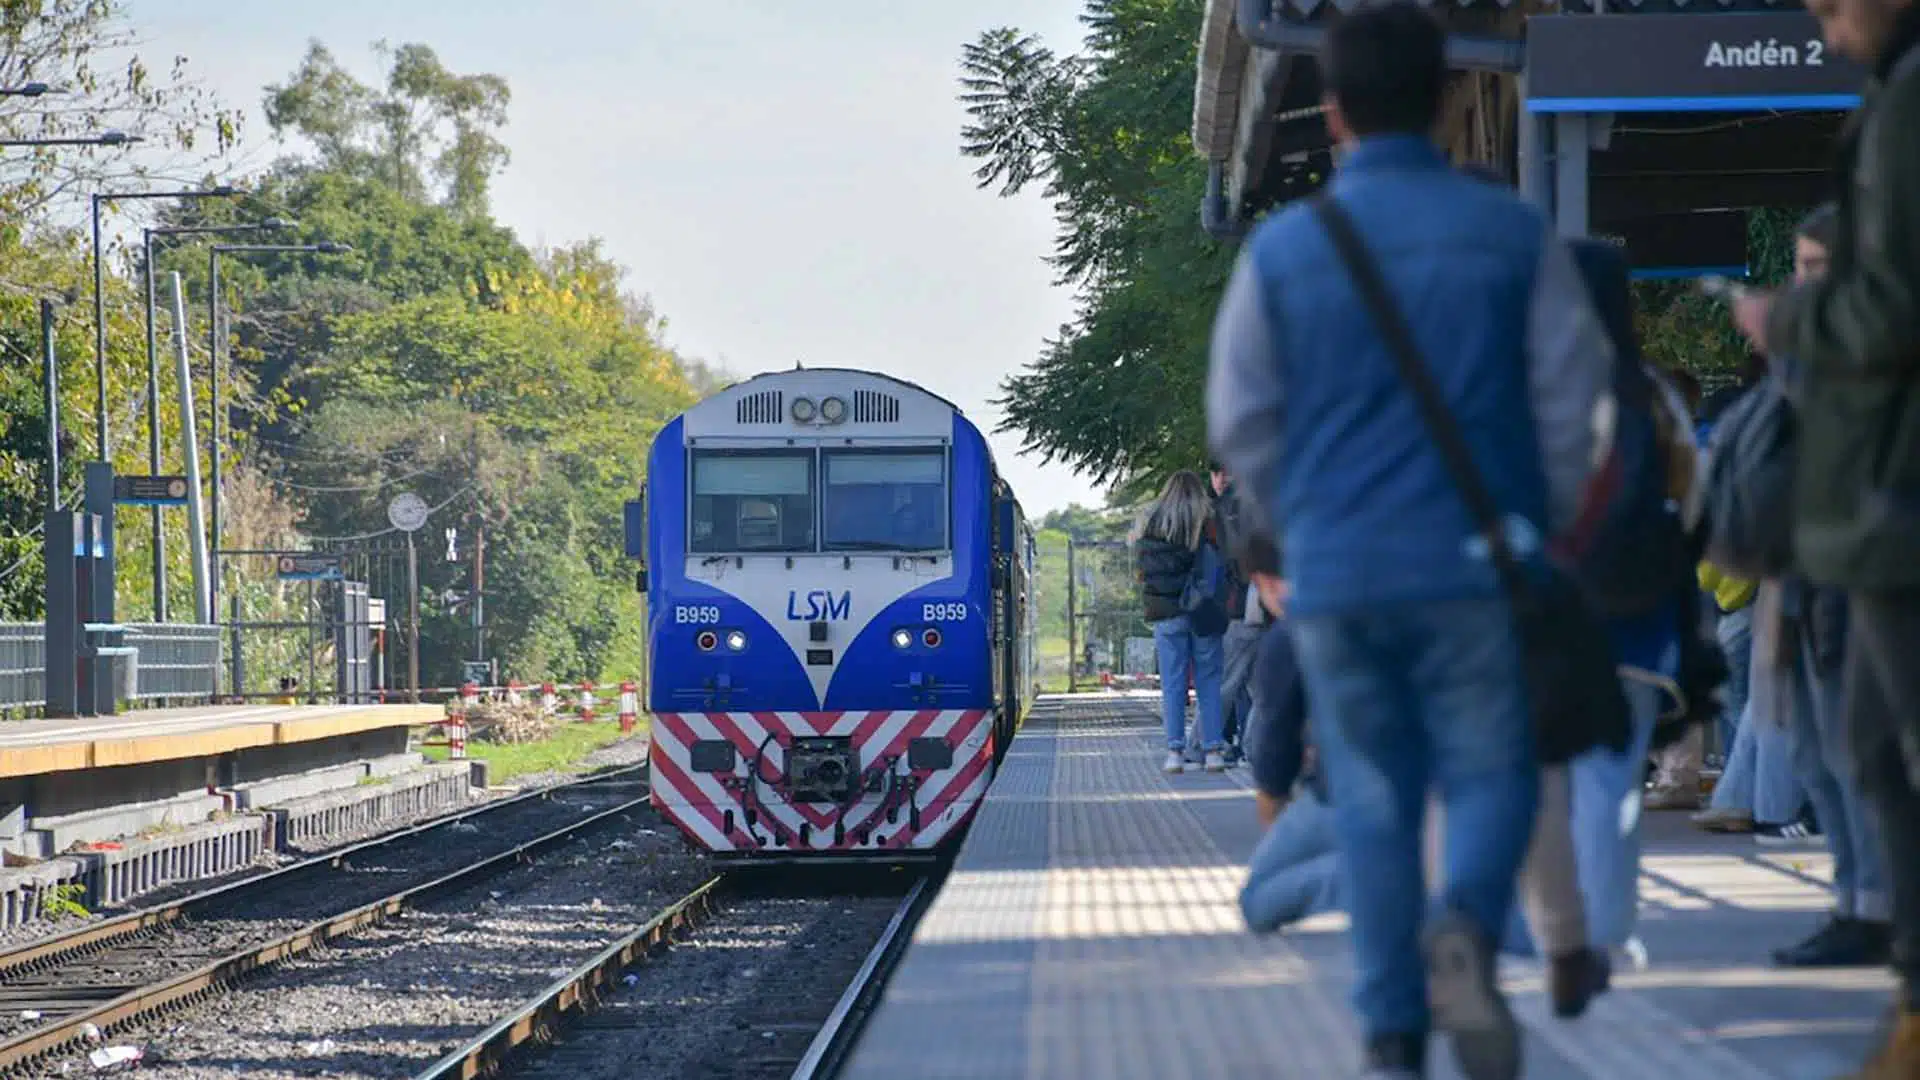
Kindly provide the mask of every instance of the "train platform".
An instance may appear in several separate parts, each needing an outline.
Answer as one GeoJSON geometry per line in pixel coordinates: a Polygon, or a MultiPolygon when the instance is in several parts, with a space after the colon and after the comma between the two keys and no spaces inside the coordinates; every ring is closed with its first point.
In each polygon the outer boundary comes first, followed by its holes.
{"type": "Polygon", "coordinates": [[[291,745],[387,729],[435,723],[445,711],[440,705],[224,705],[144,710],[113,716],[27,720],[0,724],[0,779],[214,756],[248,748],[291,745]]]}
{"type": "MultiPolygon", "coordinates": [[[[1044,698],[1012,747],[938,898],[922,920],[843,1076],[855,1080],[912,1076],[929,1080],[1227,1077],[1337,1080],[1359,1074],[1357,1034],[1347,1000],[1352,970],[1343,916],[1324,916],[1277,936],[1253,936],[1241,921],[1236,896],[1258,833],[1246,771],[1166,776],[1158,768],[1164,749],[1153,695],[1044,698]]],[[[1766,967],[1766,952],[1809,933],[1826,907],[1824,849],[1758,849],[1750,838],[1706,836],[1691,829],[1682,815],[1655,814],[1647,822],[1639,934],[1649,963],[1616,974],[1615,988],[1577,1022],[1551,1018],[1538,963],[1503,960],[1503,977],[1526,1028],[1526,1077],[1542,1080],[1826,1080],[1859,1064],[1893,983],[1881,970],[1782,972],[1766,967]]],[[[1435,1080],[1457,1080],[1449,1054],[1433,1060],[1435,1080]]]]}

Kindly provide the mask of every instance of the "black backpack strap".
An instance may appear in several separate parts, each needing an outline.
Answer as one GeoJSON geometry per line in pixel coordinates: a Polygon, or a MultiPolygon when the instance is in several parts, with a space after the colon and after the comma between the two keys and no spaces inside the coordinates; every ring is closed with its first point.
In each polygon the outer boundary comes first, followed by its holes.
{"type": "Polygon", "coordinates": [[[1517,599],[1524,591],[1524,581],[1504,527],[1504,516],[1482,479],[1460,427],[1426,365],[1412,331],[1351,218],[1329,193],[1314,198],[1313,208],[1354,283],[1417,406],[1454,483],[1487,544],[1504,587],[1517,599]]]}

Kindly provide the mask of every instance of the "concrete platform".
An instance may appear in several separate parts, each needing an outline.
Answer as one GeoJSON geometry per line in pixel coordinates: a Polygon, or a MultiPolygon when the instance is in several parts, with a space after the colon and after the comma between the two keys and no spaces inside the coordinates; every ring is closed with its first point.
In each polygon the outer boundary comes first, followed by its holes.
{"type": "MultiPolygon", "coordinates": [[[[1239,1077],[1339,1080],[1358,1073],[1357,1035],[1347,1001],[1352,965],[1342,917],[1326,917],[1280,936],[1255,937],[1242,924],[1235,899],[1258,831],[1244,772],[1164,776],[1155,696],[1045,698],[1011,750],[939,897],[929,911],[842,1077],[859,1080],[913,1076],[924,1080],[1239,1077]]],[[[1805,935],[1824,909],[1828,859],[1822,849],[1762,850],[1745,838],[1698,835],[1677,814],[1649,819],[1639,933],[1651,960],[1646,969],[1624,971],[1584,1019],[1566,1024],[1549,1017],[1537,964],[1508,961],[1502,973],[1527,1028],[1527,1076],[1541,1080],[1825,1080],[1859,1063],[1893,983],[1883,971],[1779,972],[1764,967],[1767,950],[1805,935]]],[[[1445,1051],[1435,1055],[1434,1080],[1457,1078],[1445,1051]]]]}
{"type": "Polygon", "coordinates": [[[0,778],[35,776],[49,773],[145,764],[183,759],[213,757],[240,749],[294,744],[377,730],[435,723],[445,712],[440,705],[216,706],[146,710],[110,717],[26,720],[0,725],[0,778]]]}

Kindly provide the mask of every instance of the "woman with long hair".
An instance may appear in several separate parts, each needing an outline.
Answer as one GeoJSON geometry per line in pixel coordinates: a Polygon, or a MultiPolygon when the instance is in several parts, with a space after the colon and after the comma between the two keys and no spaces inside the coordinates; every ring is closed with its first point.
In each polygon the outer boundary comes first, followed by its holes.
{"type": "Polygon", "coordinates": [[[1191,670],[1205,770],[1217,772],[1226,768],[1222,687],[1226,617],[1223,598],[1208,591],[1208,568],[1223,568],[1207,485],[1198,473],[1184,470],[1173,475],[1136,524],[1132,540],[1145,620],[1152,626],[1159,669],[1164,723],[1168,749],[1164,770],[1174,774],[1185,770],[1187,681],[1191,670]]]}

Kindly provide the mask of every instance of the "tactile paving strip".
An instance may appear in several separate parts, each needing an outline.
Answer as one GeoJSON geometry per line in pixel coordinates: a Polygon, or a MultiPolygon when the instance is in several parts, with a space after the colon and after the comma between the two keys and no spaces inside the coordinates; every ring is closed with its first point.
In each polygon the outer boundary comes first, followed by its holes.
{"type": "MultiPolygon", "coordinates": [[[[1111,695],[1043,703],[1014,745],[940,896],[927,914],[844,1076],[864,1080],[909,1076],[949,1080],[1011,1080],[1255,1076],[1293,1080],[1335,1080],[1357,1074],[1356,1029],[1345,1001],[1352,966],[1344,935],[1322,931],[1260,937],[1246,933],[1236,903],[1245,868],[1226,855],[1193,809],[1193,799],[1233,794],[1246,786],[1237,774],[1167,777],[1157,768],[1163,748],[1154,698],[1111,695]]],[[[1509,967],[1517,1010],[1529,1024],[1527,1076],[1548,1080],[1706,1080],[1800,1080],[1801,1070],[1772,1073],[1675,1020],[1630,990],[1615,991],[1576,1025],[1547,1017],[1536,966],[1509,967]]],[[[1442,1052],[1435,1057],[1434,1080],[1456,1076],[1442,1052]]]]}

